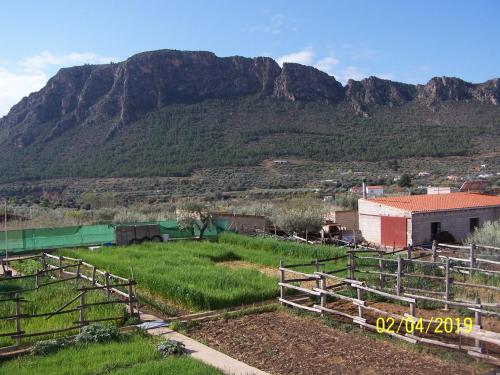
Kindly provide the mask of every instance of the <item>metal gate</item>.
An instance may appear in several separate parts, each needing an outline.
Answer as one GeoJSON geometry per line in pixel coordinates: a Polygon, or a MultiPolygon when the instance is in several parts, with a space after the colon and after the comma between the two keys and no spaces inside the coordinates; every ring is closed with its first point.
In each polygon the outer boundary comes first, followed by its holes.
{"type": "Polygon", "coordinates": [[[407,219],[403,217],[393,217],[381,216],[381,244],[387,246],[394,246],[400,248],[407,246],[407,219]]]}

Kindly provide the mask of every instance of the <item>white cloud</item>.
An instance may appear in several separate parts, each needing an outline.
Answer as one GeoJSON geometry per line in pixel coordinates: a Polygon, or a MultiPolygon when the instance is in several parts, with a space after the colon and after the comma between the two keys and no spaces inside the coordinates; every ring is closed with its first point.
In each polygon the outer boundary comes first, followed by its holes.
{"type": "Polygon", "coordinates": [[[76,52],[68,54],[55,54],[48,51],[44,51],[32,56],[28,57],[16,62],[11,62],[4,59],[0,59],[0,116],[7,114],[11,107],[23,98],[31,93],[39,90],[45,85],[49,78],[57,69],[68,66],[81,65],[87,63],[97,64],[102,63],[107,63],[118,60],[111,57],[101,56],[95,53],[90,52],[82,53],[76,52]]]}
{"type": "Polygon", "coordinates": [[[267,9],[262,12],[263,16],[263,23],[261,24],[243,28],[242,31],[247,32],[254,33],[258,32],[262,33],[266,33],[274,35],[278,35],[289,31],[293,32],[297,32],[298,28],[292,24],[291,20],[283,14],[279,13],[267,9]]]}
{"type": "Polygon", "coordinates": [[[38,90],[44,86],[48,78],[46,74],[42,73],[22,73],[18,74],[12,73],[3,69],[0,69],[0,116],[7,114],[11,107],[15,104],[22,98],[30,93],[38,90]]]}
{"type": "Polygon", "coordinates": [[[360,80],[369,76],[369,74],[364,73],[360,68],[351,65],[343,69],[338,73],[337,74],[337,78],[341,81],[346,83],[349,79],[360,80]]]}
{"type": "Polygon", "coordinates": [[[93,64],[108,63],[114,59],[111,57],[100,56],[94,53],[77,53],[77,52],[64,55],[57,55],[47,51],[43,51],[36,55],[23,59],[20,63],[21,67],[28,71],[43,71],[51,67],[58,66],[58,67],[80,65],[87,63],[95,63],[93,64]]]}
{"type": "Polygon", "coordinates": [[[303,64],[304,65],[308,65],[312,64],[313,60],[315,54],[313,49],[310,47],[306,48],[306,49],[288,54],[282,56],[276,59],[276,60],[281,67],[284,62],[295,63],[303,64]]]}
{"type": "Polygon", "coordinates": [[[315,63],[315,67],[318,69],[323,71],[329,74],[332,74],[332,69],[339,64],[340,64],[340,60],[335,57],[333,54],[330,55],[319,60],[315,63]]]}

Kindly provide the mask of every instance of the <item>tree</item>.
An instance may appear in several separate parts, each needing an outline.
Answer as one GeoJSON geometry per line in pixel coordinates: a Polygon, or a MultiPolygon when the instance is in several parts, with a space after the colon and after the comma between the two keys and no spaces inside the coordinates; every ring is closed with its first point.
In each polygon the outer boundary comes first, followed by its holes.
{"type": "Polygon", "coordinates": [[[273,217],[273,223],[283,230],[289,233],[297,232],[298,233],[305,233],[307,241],[308,233],[317,232],[322,228],[323,218],[321,210],[313,208],[308,208],[304,209],[300,208],[292,208],[288,209],[278,210],[273,217]]]}
{"type": "Polygon", "coordinates": [[[398,182],[398,185],[401,187],[411,187],[412,183],[411,180],[411,176],[407,174],[403,174],[398,182]]]}
{"type": "Polygon", "coordinates": [[[207,203],[196,201],[187,201],[179,207],[177,220],[178,224],[181,229],[192,229],[197,228],[199,232],[199,238],[202,239],[204,234],[206,230],[213,222],[213,216],[207,203]]]}

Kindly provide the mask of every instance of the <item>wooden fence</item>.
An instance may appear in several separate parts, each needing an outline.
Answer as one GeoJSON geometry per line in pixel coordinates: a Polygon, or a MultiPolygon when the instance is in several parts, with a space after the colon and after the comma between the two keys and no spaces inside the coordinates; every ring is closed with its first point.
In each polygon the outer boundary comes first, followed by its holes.
{"type": "Polygon", "coordinates": [[[349,321],[366,329],[377,330],[373,322],[376,316],[393,318],[398,324],[410,318],[414,321],[421,319],[423,323],[435,327],[436,322],[416,315],[416,306],[423,303],[442,304],[445,309],[454,308],[462,308],[454,313],[461,314],[464,308],[474,315],[473,331],[467,333],[460,329],[458,334],[449,335],[390,332],[385,333],[411,343],[422,343],[466,351],[470,355],[500,365],[500,333],[483,329],[483,316],[499,317],[500,287],[470,282],[462,282],[455,279],[457,275],[473,276],[479,274],[496,277],[497,273],[479,268],[459,266],[462,259],[455,261],[448,257],[431,256],[434,260],[413,259],[411,250],[405,259],[396,251],[386,253],[377,249],[356,248],[339,257],[315,260],[310,263],[287,265],[281,263],[279,270],[280,303],[286,305],[321,314],[330,314],[349,321]],[[496,294],[493,302],[481,302],[480,298],[470,301],[457,298],[452,292],[455,287],[484,289],[496,294]],[[406,313],[400,314],[389,311],[382,306],[374,307],[372,295],[399,305],[406,305],[408,309],[406,313]],[[408,280],[417,278],[428,280],[443,289],[438,291],[408,287],[408,280]],[[353,314],[348,309],[335,307],[335,301],[346,301],[357,308],[357,314],[353,314]],[[329,261],[337,261],[346,259],[346,266],[329,270],[329,261]],[[303,304],[290,299],[298,294],[310,297],[303,304]],[[433,271],[443,276],[433,275],[433,271]],[[347,274],[346,278],[337,274],[347,274]],[[305,269],[312,269],[312,271],[301,271],[305,269]],[[372,262],[367,266],[366,261],[372,262]]]}
{"type": "Polygon", "coordinates": [[[97,322],[123,320],[130,316],[138,314],[136,294],[134,289],[136,284],[135,280],[121,277],[102,270],[79,259],[42,253],[42,254],[9,258],[8,263],[2,258],[0,261],[3,272],[0,282],[28,279],[34,279],[32,287],[13,290],[0,291],[0,303],[15,302],[15,314],[1,317],[0,321],[15,321],[15,332],[0,333],[0,337],[10,337],[16,341],[16,346],[21,345],[23,338],[48,335],[79,329],[91,323],[97,322]],[[76,296],[62,305],[56,310],[37,314],[23,312],[22,304],[28,301],[23,297],[23,293],[36,290],[43,287],[57,283],[64,283],[76,280],[76,296]],[[23,330],[23,321],[36,318],[42,318],[49,319],[56,315],[71,314],[79,311],[79,318],[70,326],[54,330],[28,333],[23,330]],[[85,314],[91,307],[112,304],[126,304],[125,315],[93,319],[88,319],[85,314]],[[9,275],[13,264],[28,260],[40,261],[41,269],[35,273],[26,275],[9,275]],[[99,290],[105,292],[108,298],[104,301],[90,303],[86,301],[87,292],[99,290]],[[42,276],[46,276],[50,281],[42,283],[42,276]],[[75,302],[79,302],[77,306],[67,308],[75,302]]]}

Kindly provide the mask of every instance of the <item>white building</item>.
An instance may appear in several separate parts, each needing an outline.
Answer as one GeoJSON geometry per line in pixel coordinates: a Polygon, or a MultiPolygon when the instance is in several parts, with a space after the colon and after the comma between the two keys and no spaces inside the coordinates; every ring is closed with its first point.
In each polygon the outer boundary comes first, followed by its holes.
{"type": "Polygon", "coordinates": [[[431,242],[441,232],[447,231],[458,241],[463,240],[477,227],[490,220],[498,220],[500,216],[500,197],[488,195],[460,192],[454,193],[426,195],[401,196],[369,199],[362,199],[358,200],[359,220],[359,228],[365,240],[374,244],[400,248],[405,247],[409,244],[418,245],[431,242]]]}
{"type": "MultiPolygon", "coordinates": [[[[384,186],[380,185],[367,185],[366,188],[366,192],[367,196],[372,197],[378,197],[383,195],[384,193],[384,186]]],[[[353,193],[362,195],[363,191],[362,190],[362,186],[354,186],[349,190],[353,193]]]]}

